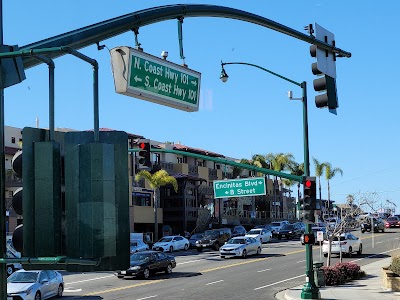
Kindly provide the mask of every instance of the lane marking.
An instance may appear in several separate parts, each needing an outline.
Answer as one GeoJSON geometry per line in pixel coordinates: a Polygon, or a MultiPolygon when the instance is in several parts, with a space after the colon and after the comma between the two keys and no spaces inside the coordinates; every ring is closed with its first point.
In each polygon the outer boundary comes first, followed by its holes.
{"type": "Polygon", "coordinates": [[[194,260],[185,262],[177,263],[177,265],[179,265],[191,263],[201,261],[206,259],[196,259],[198,260],[194,260]]]}
{"type": "Polygon", "coordinates": [[[280,283],[295,279],[302,277],[304,277],[307,275],[303,274],[298,276],[297,276],[283,280],[267,285],[253,289],[256,290],[257,290],[272,286],[280,283]]]}
{"type": "Polygon", "coordinates": [[[307,260],[304,260],[296,262],[297,263],[301,263],[306,261],[307,260]]]}
{"type": "Polygon", "coordinates": [[[76,292],[80,292],[83,290],[81,289],[74,289],[64,288],[64,293],[68,293],[68,292],[72,293],[76,292]]]}
{"type": "Polygon", "coordinates": [[[205,284],[207,285],[211,285],[217,283],[222,282],[225,280],[221,280],[213,282],[212,282],[205,284]]]}
{"type": "Polygon", "coordinates": [[[271,270],[272,269],[266,269],[257,271],[258,272],[263,272],[271,270]]]}
{"type": "Polygon", "coordinates": [[[165,279],[158,279],[160,280],[156,280],[143,283],[130,285],[117,288],[110,289],[101,291],[92,292],[92,293],[85,294],[82,296],[91,296],[108,293],[112,292],[119,291],[136,287],[149,285],[161,282],[161,281],[165,281],[165,279]]]}
{"type": "Polygon", "coordinates": [[[65,285],[69,285],[73,284],[86,282],[95,280],[108,278],[111,277],[115,277],[115,275],[106,275],[108,276],[99,277],[83,280],[72,282],[65,283],[65,285]]]}
{"type": "Polygon", "coordinates": [[[138,299],[136,300],[142,300],[156,297],[159,295],[153,295],[155,296],[150,296],[138,299]]]}

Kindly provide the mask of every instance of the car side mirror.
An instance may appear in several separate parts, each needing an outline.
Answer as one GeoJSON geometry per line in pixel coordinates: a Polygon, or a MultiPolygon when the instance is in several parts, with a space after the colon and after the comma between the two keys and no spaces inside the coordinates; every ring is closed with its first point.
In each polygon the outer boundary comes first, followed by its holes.
{"type": "Polygon", "coordinates": [[[48,283],[48,281],[49,280],[45,279],[41,281],[41,285],[42,284],[48,283]]]}

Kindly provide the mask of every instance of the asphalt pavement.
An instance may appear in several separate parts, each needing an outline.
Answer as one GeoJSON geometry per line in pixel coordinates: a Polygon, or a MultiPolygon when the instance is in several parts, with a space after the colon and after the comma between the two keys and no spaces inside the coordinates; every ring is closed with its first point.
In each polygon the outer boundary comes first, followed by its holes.
{"type": "MultiPolygon", "coordinates": [[[[383,286],[382,273],[382,267],[390,265],[391,257],[389,257],[363,266],[360,268],[365,271],[366,275],[363,279],[357,280],[338,286],[328,286],[319,288],[321,297],[320,299],[331,300],[356,300],[360,299],[365,300],[377,300],[375,299],[384,300],[400,300],[400,292],[393,292],[384,288],[383,286]]],[[[276,298],[280,300],[286,299],[287,300],[294,300],[301,299],[302,286],[298,286],[280,292],[276,294],[276,298]]]]}

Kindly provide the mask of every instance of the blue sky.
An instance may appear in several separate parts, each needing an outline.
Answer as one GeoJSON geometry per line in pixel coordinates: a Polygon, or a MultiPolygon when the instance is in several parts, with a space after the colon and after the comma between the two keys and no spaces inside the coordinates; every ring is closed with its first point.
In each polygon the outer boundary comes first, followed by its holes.
{"type": "MultiPolygon", "coordinates": [[[[331,180],[331,198],[341,204],[349,194],[376,193],[377,206],[385,206],[388,200],[397,204],[400,211],[400,186],[395,176],[400,167],[399,150],[399,113],[398,70],[400,65],[397,53],[398,14],[400,1],[387,1],[384,6],[376,1],[365,0],[361,4],[356,1],[258,1],[186,1],[187,4],[211,4],[232,7],[262,16],[299,31],[307,24],[316,22],[335,34],[336,46],[352,53],[352,58],[339,58],[336,63],[339,106],[337,116],[315,106],[312,82],[315,77],[309,68],[314,60],[309,53],[309,44],[269,29],[241,21],[219,18],[185,18],[183,25],[183,47],[188,67],[202,73],[200,112],[188,113],[115,93],[108,49],[118,46],[135,46],[134,33],[126,33],[102,42],[108,47],[100,52],[94,45],[80,51],[99,62],[100,126],[137,134],[159,141],[179,141],[183,144],[208,150],[237,158],[250,158],[252,154],[292,153],[298,162],[303,162],[302,106],[301,101],[290,101],[287,97],[287,90],[293,90],[294,97],[301,97],[301,88],[256,68],[239,65],[225,66],[230,79],[224,85],[219,79],[221,62],[245,62],[259,65],[298,82],[307,81],[308,94],[310,161],[313,156],[322,162],[326,161],[343,170],[343,176],[338,175],[331,180]]],[[[157,6],[178,3],[172,1],[98,0],[42,1],[19,3],[3,0],[3,19],[4,43],[22,46],[66,32],[129,13],[157,6]]],[[[92,72],[91,66],[69,55],[56,59],[55,110],[55,126],[81,130],[93,129],[92,72]]],[[[48,127],[48,68],[44,64],[26,70],[26,80],[5,90],[5,124],[13,127],[35,126],[36,116],[40,121],[40,127],[48,127]]],[[[158,56],[164,50],[169,52],[168,60],[180,64],[177,20],[170,20],[140,28],[139,40],[145,52],[158,56]]],[[[322,179],[323,197],[327,198],[327,183],[322,179]]],[[[311,175],[314,175],[314,167],[311,161],[311,175]]]]}

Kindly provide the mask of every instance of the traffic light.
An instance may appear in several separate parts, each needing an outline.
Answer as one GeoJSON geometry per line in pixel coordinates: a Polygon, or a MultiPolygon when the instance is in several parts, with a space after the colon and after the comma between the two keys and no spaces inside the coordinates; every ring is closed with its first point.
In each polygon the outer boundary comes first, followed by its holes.
{"type": "Polygon", "coordinates": [[[315,219],[314,215],[316,208],[316,177],[311,177],[305,176],[303,179],[303,202],[301,206],[303,221],[306,223],[314,223],[315,219]]]}
{"type": "Polygon", "coordinates": [[[151,154],[150,150],[151,146],[150,147],[150,142],[147,138],[146,140],[139,140],[138,165],[138,169],[141,170],[150,170],[151,168],[151,159],[150,161],[151,154]]]}
{"type": "MultiPolygon", "coordinates": [[[[20,187],[14,191],[12,198],[12,206],[16,214],[22,217],[23,213],[23,207],[22,209],[23,200],[22,202],[23,196],[23,189],[24,188],[20,187]]],[[[14,230],[12,237],[12,242],[14,247],[17,251],[22,253],[23,249],[23,224],[19,224],[14,230]]],[[[12,159],[12,169],[14,173],[18,178],[22,178],[22,150],[18,150],[15,154],[12,159]]]]}
{"type": "MultiPolygon", "coordinates": [[[[320,77],[313,81],[314,90],[318,92],[322,92],[322,94],[316,96],[315,99],[316,107],[321,108],[328,107],[330,112],[336,114],[336,108],[339,108],[338,102],[336,84],[336,58],[335,53],[329,51],[316,46],[317,45],[310,45],[310,53],[312,57],[316,58],[317,61],[312,64],[312,73],[320,77]]],[[[317,24],[315,24],[315,31],[317,39],[333,46],[335,46],[334,34],[317,24]]]]}
{"type": "Polygon", "coordinates": [[[314,244],[315,242],[315,237],[313,233],[304,233],[304,244],[314,244]]]}

